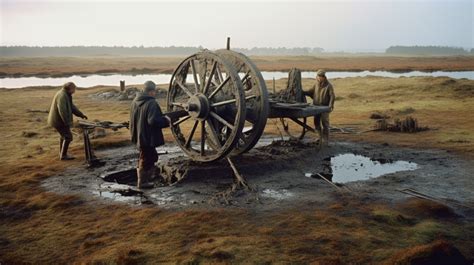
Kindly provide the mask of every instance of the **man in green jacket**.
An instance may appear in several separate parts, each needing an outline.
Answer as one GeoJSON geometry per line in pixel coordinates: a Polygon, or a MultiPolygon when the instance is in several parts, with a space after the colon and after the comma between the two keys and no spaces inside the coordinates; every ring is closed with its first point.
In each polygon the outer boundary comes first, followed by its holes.
{"type": "Polygon", "coordinates": [[[314,116],[315,129],[320,133],[320,139],[324,145],[328,145],[329,139],[329,130],[330,126],[329,119],[329,114],[333,111],[334,107],[335,95],[333,87],[331,83],[327,79],[325,70],[318,70],[316,78],[316,84],[308,91],[304,91],[304,94],[313,98],[313,104],[319,106],[330,106],[330,112],[328,112],[316,115],[314,116]]]}
{"type": "Polygon", "coordinates": [[[73,124],[73,114],[83,119],[87,119],[87,116],[82,113],[72,102],[72,96],[75,92],[76,86],[73,82],[68,82],[56,93],[53,99],[50,109],[48,119],[48,125],[56,129],[60,135],[60,152],[59,156],[60,160],[71,160],[75,158],[67,155],[68,148],[70,143],[73,139],[71,128],[73,124]]]}

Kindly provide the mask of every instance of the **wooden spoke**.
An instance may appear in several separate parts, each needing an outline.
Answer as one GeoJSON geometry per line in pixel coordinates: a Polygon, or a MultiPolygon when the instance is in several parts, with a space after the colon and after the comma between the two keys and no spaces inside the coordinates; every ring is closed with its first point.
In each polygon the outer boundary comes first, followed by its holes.
{"type": "Polygon", "coordinates": [[[186,103],[174,102],[172,102],[171,105],[176,106],[183,108],[184,108],[186,103]]]}
{"type": "Polygon", "coordinates": [[[250,71],[248,71],[245,76],[241,79],[242,84],[246,84],[245,83],[250,76],[250,71]]]}
{"type": "Polygon", "coordinates": [[[212,122],[209,117],[207,120],[207,123],[210,130],[210,134],[213,141],[217,144],[219,148],[222,146],[220,142],[219,138],[212,122]]]}
{"type": "Polygon", "coordinates": [[[204,150],[205,144],[205,121],[201,121],[201,139],[200,152],[201,156],[204,155],[205,149],[204,150]]]}
{"type": "Polygon", "coordinates": [[[207,61],[203,61],[200,65],[201,69],[202,67],[200,74],[200,90],[201,92],[204,91],[204,87],[206,83],[207,64],[207,61]]]}
{"type": "Polygon", "coordinates": [[[216,89],[212,92],[208,98],[209,100],[213,98],[214,95],[215,97],[215,93],[216,95],[230,79],[230,76],[228,76],[216,89]]]}
{"type": "Polygon", "coordinates": [[[222,83],[224,79],[221,71],[219,67],[217,67],[217,71],[218,75],[217,76],[219,80],[219,83],[222,83]]]}
{"type": "Polygon", "coordinates": [[[231,104],[236,102],[236,99],[231,99],[229,100],[223,101],[211,104],[211,107],[216,107],[226,105],[231,104]]]}
{"type": "Polygon", "coordinates": [[[186,116],[182,118],[177,121],[176,120],[173,124],[173,126],[176,126],[189,119],[190,118],[192,117],[188,115],[189,116],[186,116]]]}
{"type": "Polygon", "coordinates": [[[189,137],[185,144],[186,147],[189,147],[193,137],[198,124],[198,121],[195,121],[195,122],[192,129],[189,137]]]}
{"type": "Polygon", "coordinates": [[[190,97],[194,96],[193,95],[189,90],[188,88],[183,85],[180,81],[176,80],[175,82],[178,84],[181,89],[183,89],[183,92],[184,90],[186,94],[190,97]]]}
{"type": "Polygon", "coordinates": [[[191,60],[191,67],[194,81],[195,85],[195,93],[198,93],[199,89],[198,81],[197,76],[194,60],[191,60]]]}
{"type": "Polygon", "coordinates": [[[220,122],[225,125],[232,130],[233,130],[236,128],[228,122],[216,113],[212,111],[210,113],[211,116],[220,122]]]}
{"type": "Polygon", "coordinates": [[[212,80],[212,85],[213,83],[215,87],[216,85],[216,88],[219,84],[214,80],[212,80]]]}
{"type": "Polygon", "coordinates": [[[212,82],[214,74],[216,70],[217,65],[217,61],[216,60],[213,64],[208,80],[203,91],[203,94],[206,94],[208,90],[210,85],[212,82]]]}
{"type": "MultiPolygon", "coordinates": [[[[236,99],[231,99],[229,100],[218,102],[211,104],[211,107],[215,107],[224,105],[231,104],[236,102],[236,99]]],[[[256,95],[250,95],[244,98],[247,100],[252,99],[252,98],[256,98],[256,95]]]]}

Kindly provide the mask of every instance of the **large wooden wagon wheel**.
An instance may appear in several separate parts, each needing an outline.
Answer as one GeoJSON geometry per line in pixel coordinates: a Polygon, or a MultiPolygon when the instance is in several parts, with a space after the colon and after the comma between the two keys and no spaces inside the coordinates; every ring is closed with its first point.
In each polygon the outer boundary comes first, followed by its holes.
{"type": "Polygon", "coordinates": [[[253,148],[260,138],[265,128],[269,111],[268,94],[265,82],[261,73],[253,62],[246,56],[244,54],[229,50],[224,49],[216,51],[218,55],[232,65],[237,71],[242,82],[245,96],[245,104],[246,112],[244,128],[238,142],[231,154],[235,155],[243,153],[253,148]]]}
{"type": "Polygon", "coordinates": [[[180,118],[171,125],[171,131],[176,141],[183,151],[187,153],[193,160],[205,162],[215,161],[224,157],[232,151],[239,140],[246,117],[245,99],[242,81],[234,67],[214,53],[206,50],[193,55],[182,61],[173,74],[170,83],[167,100],[167,111],[187,110],[188,115],[180,118]]]}

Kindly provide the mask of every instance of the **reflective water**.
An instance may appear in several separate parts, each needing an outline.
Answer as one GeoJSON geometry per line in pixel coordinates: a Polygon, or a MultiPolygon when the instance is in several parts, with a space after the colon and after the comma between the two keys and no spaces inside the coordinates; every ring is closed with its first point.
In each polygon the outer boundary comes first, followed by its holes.
{"type": "MultiPolygon", "coordinates": [[[[344,183],[363,180],[366,180],[382,176],[388,174],[403,171],[409,171],[417,169],[419,167],[416,163],[405,161],[392,161],[384,159],[373,159],[361,155],[349,154],[343,154],[328,158],[329,162],[326,166],[326,170],[320,173],[321,175],[335,183],[344,183]]],[[[318,178],[317,174],[306,173],[305,177],[313,177],[318,178]]]]}
{"type": "MultiPolygon", "coordinates": [[[[112,74],[108,75],[92,75],[82,76],[76,75],[69,77],[54,77],[42,78],[38,77],[0,78],[0,88],[18,88],[30,86],[59,86],[67,82],[71,81],[75,82],[78,87],[91,87],[99,85],[119,86],[119,80],[125,80],[127,85],[138,84],[142,84],[148,80],[152,80],[158,84],[168,84],[171,78],[171,74],[153,74],[135,75],[112,74]]],[[[474,71],[461,71],[449,72],[443,71],[427,72],[413,71],[405,73],[394,73],[386,71],[368,71],[352,72],[343,71],[339,72],[327,72],[328,79],[336,78],[375,76],[396,78],[401,77],[426,76],[431,76],[436,77],[441,76],[445,76],[458,79],[463,78],[474,80],[474,71]]],[[[265,80],[285,78],[289,77],[287,72],[272,72],[264,71],[262,74],[265,80]]],[[[301,73],[303,78],[314,78],[316,73],[312,71],[306,71],[301,73]]]]}
{"type": "Polygon", "coordinates": [[[280,190],[268,189],[264,189],[261,194],[262,198],[263,197],[269,198],[277,200],[282,200],[287,199],[294,196],[295,195],[291,192],[285,189],[280,190]]]}
{"type": "Polygon", "coordinates": [[[130,186],[121,184],[113,183],[104,183],[99,185],[98,189],[92,191],[92,193],[98,196],[116,201],[132,203],[136,204],[141,202],[142,194],[138,191],[130,189],[130,186]]]}

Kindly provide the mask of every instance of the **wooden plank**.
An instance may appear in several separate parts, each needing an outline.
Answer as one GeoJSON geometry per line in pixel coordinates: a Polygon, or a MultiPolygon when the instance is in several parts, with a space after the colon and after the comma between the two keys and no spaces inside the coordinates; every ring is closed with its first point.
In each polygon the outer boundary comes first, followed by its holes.
{"type": "Polygon", "coordinates": [[[318,114],[326,113],[330,111],[330,108],[325,106],[308,106],[300,108],[286,107],[275,107],[271,105],[270,107],[269,118],[302,118],[314,116],[318,114]]]}

